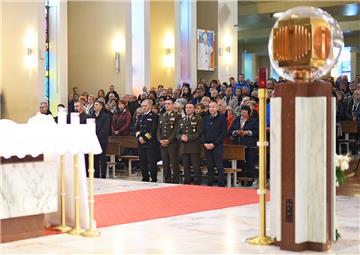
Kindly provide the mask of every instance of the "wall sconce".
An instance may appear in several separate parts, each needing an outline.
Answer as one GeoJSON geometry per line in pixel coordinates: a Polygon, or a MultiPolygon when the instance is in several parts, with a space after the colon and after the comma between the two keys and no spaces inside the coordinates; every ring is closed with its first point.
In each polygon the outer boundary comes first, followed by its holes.
{"type": "Polygon", "coordinates": [[[163,39],[163,47],[165,50],[165,54],[163,57],[163,66],[166,68],[172,68],[174,65],[174,58],[172,50],[174,49],[174,36],[172,32],[171,31],[167,31],[164,36],[163,39]]]}
{"type": "Polygon", "coordinates": [[[113,41],[113,50],[115,53],[115,72],[120,72],[120,54],[122,47],[122,43],[120,35],[116,35],[113,41]]]}
{"type": "Polygon", "coordinates": [[[120,72],[120,52],[115,52],[115,72],[120,72]]]}
{"type": "Polygon", "coordinates": [[[231,47],[229,46],[225,48],[225,52],[223,58],[224,64],[229,65],[231,64],[232,60],[231,51],[231,47]]]}
{"type": "Polygon", "coordinates": [[[25,61],[25,66],[27,69],[31,69],[35,67],[36,65],[36,57],[34,53],[34,50],[36,46],[36,39],[35,34],[32,28],[28,28],[24,39],[24,45],[26,49],[26,53],[24,63],[25,61]]]}

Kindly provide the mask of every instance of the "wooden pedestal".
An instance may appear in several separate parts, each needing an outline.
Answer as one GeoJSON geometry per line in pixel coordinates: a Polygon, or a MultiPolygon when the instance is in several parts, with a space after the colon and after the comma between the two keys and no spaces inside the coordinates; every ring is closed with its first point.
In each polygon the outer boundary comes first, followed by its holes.
{"type": "Polygon", "coordinates": [[[11,218],[0,220],[0,243],[10,242],[13,241],[25,239],[38,237],[43,235],[44,225],[44,214],[35,215],[22,217],[11,218]]]}
{"type": "Polygon", "coordinates": [[[334,140],[335,121],[334,112],[334,99],[332,95],[332,89],[331,84],[319,81],[310,83],[290,82],[278,84],[275,88],[275,97],[272,101],[271,108],[271,173],[272,217],[274,230],[273,232],[281,249],[295,251],[311,250],[320,251],[328,250],[331,246],[334,230],[333,224],[334,200],[335,196],[334,177],[335,172],[334,159],[335,155],[334,140]]]}

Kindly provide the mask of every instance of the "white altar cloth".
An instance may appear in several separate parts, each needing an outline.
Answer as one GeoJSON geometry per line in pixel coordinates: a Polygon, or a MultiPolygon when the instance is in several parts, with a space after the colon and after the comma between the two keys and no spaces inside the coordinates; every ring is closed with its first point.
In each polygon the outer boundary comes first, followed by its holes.
{"type": "Polygon", "coordinates": [[[0,156],[6,158],[13,156],[20,158],[30,155],[34,157],[44,153],[44,162],[56,162],[58,173],[58,212],[47,215],[48,224],[60,224],[60,155],[65,155],[65,181],[66,203],[66,213],[67,225],[73,226],[74,222],[74,177],[73,154],[79,154],[79,182],[80,204],[80,223],[83,228],[88,227],[89,219],[88,191],[84,155],[90,153],[98,154],[102,152],[101,147],[95,132],[95,124],[71,124],[57,125],[51,116],[38,114],[29,120],[28,124],[20,124],[7,120],[0,120],[0,156]]]}

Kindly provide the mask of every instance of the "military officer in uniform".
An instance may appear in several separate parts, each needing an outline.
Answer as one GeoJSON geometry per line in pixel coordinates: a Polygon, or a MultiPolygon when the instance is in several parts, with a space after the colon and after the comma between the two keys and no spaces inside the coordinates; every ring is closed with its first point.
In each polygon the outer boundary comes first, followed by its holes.
{"type": "Polygon", "coordinates": [[[177,134],[177,139],[180,143],[179,148],[179,152],[182,158],[184,166],[184,184],[191,184],[190,169],[190,161],[192,165],[195,175],[194,183],[200,186],[202,174],[200,167],[200,140],[202,129],[202,117],[195,114],[195,106],[191,103],[187,103],[185,109],[187,115],[180,120],[178,125],[177,134]]]}
{"type": "Polygon", "coordinates": [[[209,111],[210,115],[204,118],[203,129],[201,141],[205,148],[205,153],[208,170],[208,185],[213,187],[214,179],[214,168],[216,167],[218,174],[218,186],[225,186],[225,180],[223,163],[224,143],[224,139],[227,135],[227,121],[225,115],[219,113],[218,110],[219,110],[217,102],[211,102],[209,105],[209,111]]]}
{"type": "Polygon", "coordinates": [[[157,132],[157,136],[160,143],[160,148],[163,165],[165,183],[179,183],[179,173],[178,150],[178,142],[176,139],[176,130],[178,122],[181,117],[181,115],[173,111],[174,105],[173,101],[170,99],[165,100],[165,108],[166,112],[160,115],[158,128],[157,132]],[[173,174],[171,174],[171,169],[172,169],[173,174]],[[170,167],[171,163],[171,168],[170,167]]]}
{"type": "Polygon", "coordinates": [[[159,145],[156,139],[156,135],[158,123],[158,115],[152,111],[152,106],[153,102],[149,99],[145,99],[141,104],[142,108],[142,113],[139,118],[136,124],[135,135],[138,140],[138,151],[139,155],[140,165],[142,176],[142,181],[149,181],[149,173],[150,171],[151,182],[157,182],[157,169],[158,151],[159,145]]]}

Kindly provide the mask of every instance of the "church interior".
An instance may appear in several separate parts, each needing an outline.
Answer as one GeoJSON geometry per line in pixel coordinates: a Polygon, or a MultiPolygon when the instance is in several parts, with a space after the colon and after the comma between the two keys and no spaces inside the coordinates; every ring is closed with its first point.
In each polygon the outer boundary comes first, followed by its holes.
{"type": "Polygon", "coordinates": [[[0,254],[335,254],[360,254],[360,2],[351,0],[335,1],[147,0],[0,0],[0,254]]]}

